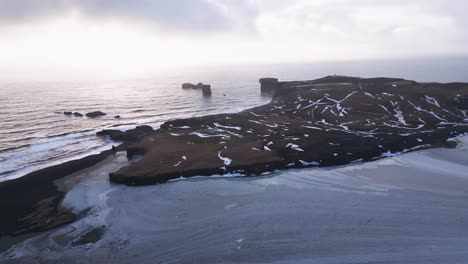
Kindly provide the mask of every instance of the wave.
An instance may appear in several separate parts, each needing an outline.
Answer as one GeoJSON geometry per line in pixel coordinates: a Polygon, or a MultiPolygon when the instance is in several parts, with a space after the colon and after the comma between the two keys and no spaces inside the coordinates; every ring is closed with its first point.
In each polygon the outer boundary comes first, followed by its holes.
{"type": "Polygon", "coordinates": [[[30,145],[31,144],[27,144],[23,145],[16,146],[0,149],[0,153],[11,152],[11,151],[20,149],[24,148],[28,148],[30,145]]]}
{"type": "MultiPolygon", "coordinates": [[[[224,112],[237,112],[239,108],[262,104],[266,101],[258,93],[257,80],[253,80],[250,86],[243,80],[228,83],[219,81],[218,93],[208,100],[203,98],[201,93],[181,90],[179,82],[180,78],[145,80],[143,81],[77,82],[56,82],[46,83],[39,87],[35,84],[9,83],[10,89],[2,90],[2,106],[0,122],[0,178],[20,177],[29,171],[77,157],[113,144],[106,139],[95,136],[95,132],[105,129],[129,130],[138,125],[150,125],[157,128],[162,122],[178,118],[185,118],[224,112]],[[108,113],[107,118],[91,119],[67,118],[53,112],[60,111],[77,111],[83,113],[98,110],[108,113]],[[113,115],[120,115],[123,119],[114,119],[113,115]],[[236,98],[236,105],[232,104],[232,98],[236,98]]],[[[218,83],[212,82],[214,88],[218,83]]],[[[192,78],[198,80],[200,76],[192,78]]]]}
{"type": "Polygon", "coordinates": [[[0,167],[4,171],[0,170],[0,182],[21,177],[31,172],[72,160],[99,153],[111,147],[114,143],[109,140],[105,141],[105,142],[84,148],[68,149],[70,150],[61,149],[54,151],[47,152],[47,155],[42,155],[36,156],[29,154],[17,155],[15,159],[0,160],[0,167]],[[16,162],[18,161],[24,161],[22,162],[16,162]]]}

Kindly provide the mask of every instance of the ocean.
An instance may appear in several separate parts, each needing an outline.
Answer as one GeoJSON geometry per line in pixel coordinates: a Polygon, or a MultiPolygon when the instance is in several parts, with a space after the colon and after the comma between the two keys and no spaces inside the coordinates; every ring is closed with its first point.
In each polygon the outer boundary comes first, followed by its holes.
{"type": "Polygon", "coordinates": [[[335,74],[366,77],[400,77],[421,82],[468,82],[468,58],[438,58],[436,59],[360,61],[237,66],[207,67],[195,69],[181,69],[176,72],[155,74],[145,78],[122,80],[85,80],[49,82],[20,80],[16,81],[0,82],[0,181],[18,178],[32,171],[102,151],[117,143],[104,138],[95,137],[95,133],[103,129],[129,129],[139,125],[150,125],[156,128],[164,122],[169,120],[221,113],[232,113],[267,103],[272,99],[260,93],[258,79],[262,77],[276,77],[282,80],[300,80],[313,79],[335,74]],[[213,93],[212,97],[204,97],[199,90],[182,90],[181,85],[185,82],[212,84],[213,93]],[[94,111],[103,111],[108,115],[95,119],[83,117],[66,116],[60,113],[65,111],[79,112],[83,114],[94,111]],[[121,118],[115,119],[118,114],[121,118]]]}

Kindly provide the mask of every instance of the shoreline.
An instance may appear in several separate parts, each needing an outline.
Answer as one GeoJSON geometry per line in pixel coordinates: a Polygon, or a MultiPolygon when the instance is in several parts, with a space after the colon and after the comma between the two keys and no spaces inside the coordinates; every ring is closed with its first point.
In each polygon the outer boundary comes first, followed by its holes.
{"type": "Polygon", "coordinates": [[[69,212],[62,210],[58,207],[65,195],[65,192],[60,191],[54,183],[55,180],[65,177],[71,174],[93,166],[114,153],[109,149],[98,154],[85,157],[77,160],[73,160],[54,166],[42,169],[28,174],[22,177],[0,183],[0,206],[1,210],[9,213],[4,215],[0,220],[0,236],[9,235],[16,236],[29,233],[44,231],[76,220],[76,216],[69,212]]]}
{"type": "MultiPolygon", "coordinates": [[[[100,135],[124,141],[116,150],[126,151],[128,156],[143,155],[142,159],[111,173],[109,178],[113,182],[129,185],[142,185],[162,183],[184,177],[218,175],[238,173],[248,176],[260,175],[267,172],[296,168],[332,166],[343,165],[358,161],[371,161],[403,152],[429,148],[454,147],[454,143],[447,140],[458,135],[468,132],[467,122],[439,127],[434,123],[432,131],[426,128],[422,133],[394,136],[390,133],[408,133],[408,129],[402,129],[403,125],[397,126],[381,126],[382,131],[374,134],[370,128],[365,131],[356,130],[364,124],[359,123],[355,124],[340,121],[335,125],[324,121],[304,122],[305,118],[310,118],[309,110],[302,117],[297,103],[312,104],[306,101],[307,95],[320,101],[324,92],[345,98],[340,103],[330,100],[330,105],[339,109],[351,109],[361,106],[350,99],[350,106],[341,106],[350,95],[359,94],[366,96],[365,92],[354,92],[349,88],[361,90],[363,85],[371,86],[375,83],[364,82],[359,78],[334,76],[312,81],[294,82],[284,82],[280,84],[281,88],[269,104],[246,110],[236,114],[224,114],[169,121],[165,123],[156,131],[144,126],[124,132],[109,130],[102,131],[100,135]],[[286,108],[278,110],[277,102],[286,105],[291,104],[291,115],[285,112],[286,108]],[[159,167],[153,166],[155,160],[161,160],[159,167]],[[312,137],[320,140],[307,145],[312,137]],[[378,136],[379,140],[372,139],[369,135],[378,136]],[[384,146],[386,148],[378,148],[377,144],[384,146]],[[268,120],[270,114],[274,120],[268,120]],[[161,164],[165,164],[161,172],[161,164]]],[[[11,212],[0,220],[0,236],[24,234],[51,229],[75,221],[78,216],[59,207],[66,193],[60,190],[54,181],[98,164],[113,154],[110,150],[33,172],[17,179],[0,183],[0,209],[11,212]]],[[[375,78],[371,81],[390,89],[395,89],[395,82],[405,90],[412,87],[421,88],[413,82],[399,79],[375,78]]],[[[329,115],[327,120],[331,121],[330,117],[338,119],[342,115],[329,115]]],[[[397,120],[401,117],[398,110],[394,116],[397,120]]],[[[436,113],[442,116],[445,108],[436,113]]]]}

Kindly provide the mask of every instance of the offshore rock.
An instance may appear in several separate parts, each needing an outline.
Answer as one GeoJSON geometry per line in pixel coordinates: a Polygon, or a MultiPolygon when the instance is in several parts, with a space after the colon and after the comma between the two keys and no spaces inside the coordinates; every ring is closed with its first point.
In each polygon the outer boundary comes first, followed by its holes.
{"type": "Polygon", "coordinates": [[[86,114],[87,117],[94,118],[103,116],[107,115],[106,113],[99,111],[94,111],[96,112],[91,112],[86,114]]]}

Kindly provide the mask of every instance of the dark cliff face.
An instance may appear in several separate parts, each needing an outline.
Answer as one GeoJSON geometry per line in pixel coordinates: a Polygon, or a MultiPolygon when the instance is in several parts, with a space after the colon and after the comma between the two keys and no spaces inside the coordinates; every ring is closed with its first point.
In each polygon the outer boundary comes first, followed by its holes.
{"type": "Polygon", "coordinates": [[[111,174],[110,179],[116,182],[134,185],[161,183],[174,178],[216,174],[237,173],[248,175],[257,175],[270,171],[294,167],[325,166],[344,164],[355,161],[369,161],[398,153],[433,147],[450,146],[447,139],[468,131],[466,124],[467,116],[466,97],[468,93],[468,84],[424,84],[396,78],[379,78],[365,79],[354,77],[330,76],[316,80],[279,83],[275,95],[269,104],[235,114],[216,115],[168,122],[162,125],[161,129],[153,133],[131,147],[133,153],[145,153],[141,161],[111,174]]]}
{"type": "Polygon", "coordinates": [[[261,85],[261,92],[264,93],[275,93],[280,87],[280,83],[279,83],[277,78],[261,78],[259,81],[261,85]]]}

